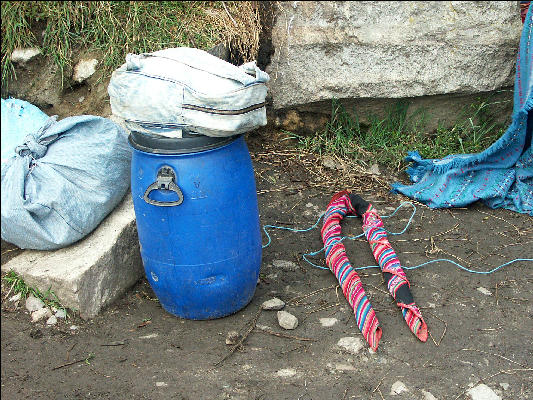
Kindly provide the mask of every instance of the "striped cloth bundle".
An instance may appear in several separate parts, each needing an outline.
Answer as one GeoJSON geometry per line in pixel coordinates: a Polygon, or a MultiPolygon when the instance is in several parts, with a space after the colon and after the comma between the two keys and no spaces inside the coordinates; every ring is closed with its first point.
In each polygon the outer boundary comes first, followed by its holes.
{"type": "Polygon", "coordinates": [[[415,304],[409,289],[410,284],[402,268],[398,258],[394,250],[388,241],[386,232],[383,227],[383,222],[371,204],[369,204],[366,212],[362,215],[363,221],[363,230],[372,250],[374,257],[378,263],[386,279],[389,292],[397,302],[397,304],[402,310],[402,314],[410,329],[421,341],[425,342],[428,336],[427,325],[423,319],[420,311],[415,304]]]}
{"type": "Polygon", "coordinates": [[[359,276],[350,263],[346,254],[346,249],[342,243],[340,222],[348,214],[359,215],[363,217],[363,230],[371,246],[372,251],[384,275],[389,291],[401,309],[405,320],[413,333],[422,341],[427,341],[427,326],[415,304],[409,289],[409,283],[395,253],[387,239],[382,220],[371,205],[357,196],[351,195],[347,190],[336,194],[332,199],[329,204],[324,217],[324,224],[321,231],[326,257],[326,263],[338,280],[346,298],[353,309],[357,324],[365,339],[373,350],[377,349],[382,333],[377,317],[365,293],[359,276]],[[357,203],[356,209],[353,203],[357,203]]]}

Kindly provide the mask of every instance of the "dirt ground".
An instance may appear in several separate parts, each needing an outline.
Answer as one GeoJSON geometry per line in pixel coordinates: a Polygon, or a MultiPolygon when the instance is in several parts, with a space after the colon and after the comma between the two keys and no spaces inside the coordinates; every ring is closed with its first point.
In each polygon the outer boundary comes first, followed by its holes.
{"type": "MultiPolygon", "coordinates": [[[[144,278],[94,320],[84,321],[74,315],[50,328],[44,322],[32,323],[22,301],[18,304],[6,300],[8,288],[2,282],[1,333],[1,394],[6,399],[258,399],[270,400],[385,399],[465,399],[468,388],[484,383],[504,399],[533,399],[533,272],[531,262],[517,262],[488,275],[468,273],[445,261],[407,271],[413,293],[432,334],[426,343],[419,342],[407,327],[386,289],[379,269],[363,270],[360,274],[384,333],[376,353],[369,352],[367,345],[351,353],[337,344],[341,338],[352,337],[362,340],[353,315],[331,272],[313,267],[302,259],[302,255],[323,247],[318,228],[307,232],[271,231],[272,244],[264,249],[260,278],[252,303],[232,316],[210,321],[182,320],[164,311],[144,278]],[[261,303],[276,296],[287,303],[285,309],[300,319],[297,329],[288,331],[279,327],[275,311],[262,311],[255,321],[261,303]],[[254,326],[239,349],[229,356],[232,347],[226,344],[226,333],[236,330],[245,333],[254,326]],[[400,380],[408,391],[392,396],[391,387],[400,380]]],[[[320,158],[295,151],[285,142],[277,146],[279,135],[265,130],[247,135],[256,175],[261,223],[304,229],[313,225],[335,192],[349,187],[373,203],[382,216],[390,214],[407,198],[389,194],[391,182],[399,178],[381,166],[381,175],[371,175],[368,170],[337,161],[338,169],[327,169],[320,158]]],[[[433,210],[416,203],[416,214],[404,235],[388,236],[404,266],[414,266],[431,259],[448,258],[477,271],[486,271],[516,258],[532,258],[533,218],[505,210],[492,210],[478,203],[466,209],[433,210]]],[[[367,242],[360,239],[344,241],[353,266],[376,265],[367,242]]],[[[403,230],[413,209],[405,206],[384,222],[391,233],[403,230]]],[[[62,117],[76,114],[81,91],[70,95],[71,108],[53,109],[62,117]]],[[[343,221],[343,234],[355,236],[362,232],[359,218],[343,221]]],[[[323,253],[311,258],[315,264],[324,265],[323,253]]],[[[18,252],[2,255],[2,263],[18,252]]],[[[3,242],[2,253],[10,248],[3,242]]]]}

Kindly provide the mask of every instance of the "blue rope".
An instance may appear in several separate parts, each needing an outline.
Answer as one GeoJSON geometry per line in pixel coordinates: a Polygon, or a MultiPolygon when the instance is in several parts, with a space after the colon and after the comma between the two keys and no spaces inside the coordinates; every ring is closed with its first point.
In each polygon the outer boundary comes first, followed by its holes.
{"type": "MultiPolygon", "coordinates": [[[[417,269],[426,265],[438,262],[448,262],[467,272],[477,274],[487,275],[497,271],[502,268],[515,262],[524,261],[528,261],[533,262],[533,259],[527,258],[517,258],[492,269],[489,271],[477,271],[469,269],[449,259],[443,259],[431,260],[415,266],[410,267],[401,265],[404,270],[412,270],[417,269]]],[[[274,229],[287,230],[291,232],[307,232],[316,228],[323,217],[326,213],[321,213],[315,224],[308,228],[300,229],[270,225],[264,225],[263,229],[269,241],[261,248],[267,248],[271,243],[271,238],[266,228],[274,229]]],[[[404,202],[399,205],[392,214],[380,217],[383,218],[389,218],[395,215],[400,208],[407,205],[413,207],[413,211],[404,229],[399,232],[391,232],[387,230],[385,231],[392,235],[400,235],[406,232],[412,221],[416,213],[416,206],[409,202],[404,202]]],[[[306,256],[315,256],[323,252],[325,248],[323,246],[321,249],[313,252],[303,254],[302,258],[309,264],[316,268],[324,270],[329,270],[329,268],[317,265],[310,261],[306,256]]],[[[341,242],[346,239],[355,240],[365,235],[362,233],[356,236],[345,236],[341,238],[341,242]]],[[[379,268],[379,266],[372,266],[358,267],[354,270],[362,270],[375,268],[379,268]]],[[[355,218],[357,217],[349,214],[348,218],[355,218]]]]}

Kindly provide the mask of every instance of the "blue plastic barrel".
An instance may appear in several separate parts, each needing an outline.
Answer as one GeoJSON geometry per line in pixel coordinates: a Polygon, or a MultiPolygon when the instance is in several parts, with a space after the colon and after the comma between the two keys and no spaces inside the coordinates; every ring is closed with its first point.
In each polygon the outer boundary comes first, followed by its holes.
{"type": "Polygon", "coordinates": [[[242,136],[226,138],[193,137],[182,139],[173,139],[131,132],[130,143],[134,149],[132,159],[131,187],[142,257],[146,276],[161,304],[166,311],[179,317],[198,320],[219,318],[236,312],[248,304],[254,295],[260,268],[262,251],[258,207],[253,168],[247,146],[242,136]]]}

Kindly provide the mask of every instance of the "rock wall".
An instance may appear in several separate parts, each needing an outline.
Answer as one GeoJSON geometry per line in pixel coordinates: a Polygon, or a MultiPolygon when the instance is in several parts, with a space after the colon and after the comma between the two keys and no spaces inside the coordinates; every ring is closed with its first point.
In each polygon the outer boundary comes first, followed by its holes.
{"type": "MultiPolygon", "coordinates": [[[[463,106],[481,96],[493,95],[496,90],[505,89],[496,95],[496,100],[509,102],[512,96],[515,60],[522,26],[517,1],[407,2],[383,2],[375,1],[353,2],[306,2],[295,1],[275,3],[276,18],[272,30],[272,44],[274,51],[267,69],[271,77],[269,88],[275,110],[297,110],[301,112],[329,112],[332,98],[342,99],[363,110],[380,112],[372,103],[387,103],[394,99],[409,98],[419,105],[431,108],[436,122],[440,111],[445,111],[444,119],[446,123],[463,106]],[[441,95],[452,95],[455,107],[450,108],[450,100],[441,95]]],[[[510,106],[501,112],[508,117],[510,106]]]]}

